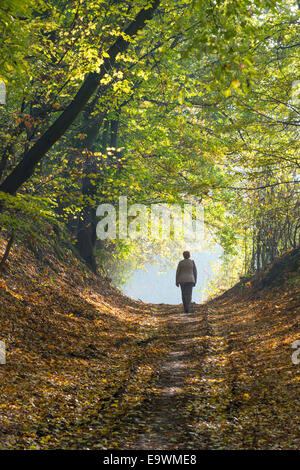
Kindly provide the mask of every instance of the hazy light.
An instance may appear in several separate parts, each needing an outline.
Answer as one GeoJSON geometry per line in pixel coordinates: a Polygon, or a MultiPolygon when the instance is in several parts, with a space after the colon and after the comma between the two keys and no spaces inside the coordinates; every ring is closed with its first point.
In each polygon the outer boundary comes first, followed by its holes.
{"type": "MultiPolygon", "coordinates": [[[[134,299],[152,303],[161,303],[176,304],[181,303],[181,289],[176,287],[175,282],[176,267],[171,267],[165,272],[161,273],[161,267],[158,265],[152,265],[149,263],[145,265],[146,270],[140,269],[135,271],[122,290],[125,294],[134,299]]],[[[203,301],[203,290],[207,285],[208,280],[212,274],[210,263],[219,259],[222,251],[219,249],[215,252],[208,252],[192,253],[192,257],[196,263],[198,274],[198,279],[197,284],[193,291],[193,301],[199,303],[203,301]]]]}

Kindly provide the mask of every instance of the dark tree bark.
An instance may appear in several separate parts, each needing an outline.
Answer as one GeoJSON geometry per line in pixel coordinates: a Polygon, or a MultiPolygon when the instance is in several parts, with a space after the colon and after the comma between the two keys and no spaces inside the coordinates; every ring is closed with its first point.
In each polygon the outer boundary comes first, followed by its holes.
{"type": "Polygon", "coordinates": [[[0,269],[4,266],[6,261],[7,261],[8,257],[9,257],[10,251],[13,245],[15,237],[14,233],[13,231],[10,237],[6,246],[6,248],[3,256],[0,263],[0,269]]]}
{"type": "MultiPolygon", "coordinates": [[[[30,149],[23,157],[21,161],[7,177],[0,186],[0,191],[6,192],[10,194],[15,194],[18,189],[32,176],[37,165],[49,150],[60,138],[67,130],[82,110],[97,89],[103,76],[114,67],[117,54],[127,50],[130,43],[120,36],[108,50],[108,56],[102,65],[99,73],[89,73],[72,101],[62,114],[58,118],[43,135],[30,149]]],[[[124,31],[125,35],[132,37],[136,35],[138,31],[144,28],[147,21],[151,19],[161,0],[153,0],[149,9],[143,9],[138,13],[136,17],[124,31]]],[[[103,86],[101,94],[105,93],[107,86],[103,86]]]]}
{"type": "MultiPolygon", "coordinates": [[[[78,219],[77,233],[76,234],[77,242],[76,246],[81,256],[92,270],[96,273],[97,267],[94,250],[96,242],[96,209],[89,202],[84,205],[83,211],[78,219]]],[[[101,190],[99,195],[99,189],[104,181],[104,175],[99,175],[96,181],[94,177],[91,179],[89,175],[100,173],[96,161],[92,158],[87,162],[85,170],[86,175],[83,179],[82,186],[82,192],[83,196],[88,196],[90,200],[93,200],[97,194],[101,197],[101,190]]],[[[101,125],[104,119],[102,138],[102,153],[106,153],[108,141],[110,147],[115,149],[112,155],[116,155],[117,142],[118,136],[120,109],[118,112],[118,118],[110,121],[104,118],[105,114],[101,119],[101,125]]],[[[90,125],[85,141],[88,146],[88,150],[93,150],[93,144],[96,139],[100,129],[98,125],[94,123],[94,128],[90,125]],[[97,132],[94,131],[97,127],[97,132]]],[[[109,160],[114,163],[112,156],[109,160]]]]}

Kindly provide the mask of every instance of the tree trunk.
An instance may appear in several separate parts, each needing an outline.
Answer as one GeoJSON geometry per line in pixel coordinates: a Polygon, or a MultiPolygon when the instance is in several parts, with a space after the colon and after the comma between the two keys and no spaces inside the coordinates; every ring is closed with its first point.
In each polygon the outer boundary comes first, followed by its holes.
{"type": "MultiPolygon", "coordinates": [[[[108,50],[108,57],[106,57],[102,65],[99,73],[91,72],[88,74],[81,87],[70,104],[65,110],[36,143],[30,149],[23,157],[21,161],[7,177],[0,186],[0,191],[13,194],[32,176],[37,165],[49,150],[60,138],[67,130],[82,110],[97,89],[101,80],[107,71],[114,69],[117,54],[127,51],[129,44],[121,35],[108,50]]],[[[149,8],[141,10],[136,17],[124,31],[125,35],[132,37],[136,35],[138,31],[144,28],[147,21],[151,19],[161,0],[153,0],[149,8]]],[[[102,96],[109,86],[102,86],[102,96]]]]}
{"type": "Polygon", "coordinates": [[[0,270],[4,265],[5,263],[8,258],[9,254],[14,242],[15,236],[14,232],[13,231],[10,237],[6,246],[6,248],[4,254],[0,263],[0,270]]]}

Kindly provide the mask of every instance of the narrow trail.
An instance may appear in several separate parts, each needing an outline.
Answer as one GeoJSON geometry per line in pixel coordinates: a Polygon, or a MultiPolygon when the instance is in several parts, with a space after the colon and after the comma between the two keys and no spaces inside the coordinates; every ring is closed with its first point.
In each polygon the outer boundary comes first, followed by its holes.
{"type": "MultiPolygon", "coordinates": [[[[136,438],[127,449],[174,449],[187,448],[187,442],[193,443],[192,435],[193,431],[190,417],[192,410],[192,402],[195,397],[193,384],[199,382],[199,368],[204,370],[209,351],[209,343],[208,338],[214,334],[212,328],[208,321],[208,312],[199,307],[189,314],[182,313],[180,306],[166,306],[161,309],[161,320],[164,325],[164,332],[169,351],[167,358],[161,363],[151,390],[143,404],[143,408],[139,410],[139,419],[142,424],[142,428],[136,438]]],[[[203,442],[204,447],[208,447],[208,443],[206,438],[203,442]]]]}
{"type": "MultiPolygon", "coordinates": [[[[223,295],[200,305],[195,305],[192,314],[183,314],[181,305],[152,304],[129,299],[98,276],[87,276],[85,269],[70,258],[57,259],[56,252],[50,250],[43,262],[32,252],[21,245],[13,252],[11,264],[2,273],[0,289],[1,339],[7,340],[7,363],[1,368],[0,449],[98,449],[164,449],[168,450],[197,449],[299,449],[300,412],[298,351],[294,346],[299,339],[299,305],[300,294],[299,271],[276,271],[279,277],[274,285],[270,282],[270,270],[267,284],[238,284],[223,295]]],[[[0,248],[6,244],[0,240],[0,248]]]]}
{"type": "Polygon", "coordinates": [[[299,449],[299,389],[299,373],[291,360],[291,344],[298,327],[296,312],[297,298],[293,296],[283,304],[279,317],[276,311],[281,300],[271,299],[267,305],[264,298],[253,300],[253,304],[242,297],[233,304],[232,298],[220,298],[209,303],[195,306],[192,314],[183,314],[180,306],[157,306],[156,314],[160,323],[160,343],[164,343],[167,353],[157,366],[152,382],[145,392],[143,401],[135,411],[123,449],[159,449],[163,450],[200,449],[216,450],[223,449],[299,449]]]}

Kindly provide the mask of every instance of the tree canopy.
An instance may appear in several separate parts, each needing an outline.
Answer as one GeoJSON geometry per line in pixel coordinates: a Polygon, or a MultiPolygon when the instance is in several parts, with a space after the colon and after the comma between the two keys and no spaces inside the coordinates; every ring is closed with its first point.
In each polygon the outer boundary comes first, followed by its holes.
{"type": "MultiPolygon", "coordinates": [[[[77,0],[66,2],[62,0],[14,2],[7,0],[0,7],[0,23],[2,28],[0,74],[7,87],[7,104],[0,106],[0,158],[1,226],[8,231],[39,236],[40,230],[33,229],[32,218],[63,224],[71,234],[80,254],[94,271],[110,256],[111,244],[96,241],[96,207],[101,202],[116,202],[120,195],[126,195],[130,201],[145,203],[181,203],[192,197],[204,204],[206,225],[211,236],[224,248],[224,261],[238,257],[237,269],[245,274],[261,269],[282,251],[298,245],[300,237],[299,210],[299,59],[299,6],[295,1],[257,0],[137,1],[77,0]]],[[[119,256],[126,255],[129,246],[120,241],[113,246],[119,256]]]]}

